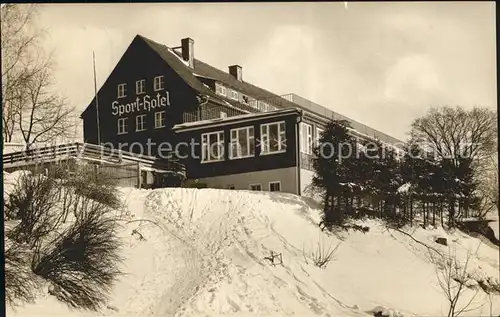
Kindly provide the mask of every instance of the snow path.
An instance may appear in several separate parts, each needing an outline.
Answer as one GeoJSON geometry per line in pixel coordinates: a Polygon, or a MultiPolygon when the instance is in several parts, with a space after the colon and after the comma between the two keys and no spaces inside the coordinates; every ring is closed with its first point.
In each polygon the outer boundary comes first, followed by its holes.
{"type": "MultiPolygon", "coordinates": [[[[132,222],[125,224],[121,232],[126,260],[122,269],[126,273],[115,286],[108,308],[98,313],[87,313],[68,309],[51,296],[41,294],[35,304],[22,307],[15,312],[9,310],[9,316],[254,316],[371,316],[366,312],[378,306],[386,307],[402,312],[406,316],[437,316],[445,314],[446,302],[437,284],[434,265],[429,262],[427,250],[407,237],[394,231],[388,232],[377,220],[365,221],[361,224],[370,227],[370,233],[350,232],[337,236],[321,232],[318,227],[320,209],[306,199],[291,194],[209,189],[170,188],[153,190],[121,189],[132,222]],[[304,252],[309,255],[316,247],[319,240],[327,247],[341,244],[334,259],[325,270],[314,267],[310,258],[304,259],[304,252]],[[274,266],[265,258],[272,252],[282,253],[283,265],[274,266]]],[[[447,248],[433,242],[436,236],[446,237],[459,256],[464,256],[467,249],[479,250],[478,256],[471,261],[471,270],[480,276],[498,279],[498,250],[460,232],[448,233],[441,229],[431,230],[416,229],[411,233],[415,238],[445,252],[447,248]]],[[[481,310],[468,313],[463,316],[489,315],[488,303],[481,310]]],[[[495,296],[492,311],[500,314],[500,298],[495,296]]]]}
{"type": "MultiPolygon", "coordinates": [[[[155,242],[155,262],[165,263],[164,267],[170,277],[169,281],[154,281],[142,282],[138,287],[142,289],[157,289],[162,285],[170,285],[149,298],[149,303],[134,303],[132,298],[126,302],[137,311],[138,306],[148,307],[147,312],[154,315],[164,315],[189,316],[205,314],[244,315],[275,315],[314,314],[323,316],[358,315],[367,316],[350,305],[336,300],[337,308],[331,304],[332,297],[325,296],[325,292],[318,284],[310,283],[305,263],[297,265],[290,258],[303,258],[302,249],[291,243],[275,229],[281,225],[269,213],[280,213],[284,215],[289,212],[287,204],[278,204],[272,209],[263,209],[258,200],[269,198],[268,194],[243,193],[215,190],[170,189],[150,191],[144,198],[144,212],[142,216],[162,225],[163,237],[168,243],[155,242]],[[263,258],[269,255],[271,250],[283,253],[284,266],[272,266],[263,258]]],[[[168,275],[160,266],[154,269],[158,276],[168,275]]],[[[144,227],[155,227],[145,223],[144,227]]],[[[126,310],[127,315],[133,311],[126,310]]]]}

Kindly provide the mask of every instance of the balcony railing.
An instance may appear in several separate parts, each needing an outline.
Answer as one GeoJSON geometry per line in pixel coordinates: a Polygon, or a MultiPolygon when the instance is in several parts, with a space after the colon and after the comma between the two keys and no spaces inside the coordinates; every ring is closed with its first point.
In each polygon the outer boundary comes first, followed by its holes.
{"type": "Polygon", "coordinates": [[[248,105],[257,110],[261,112],[265,112],[274,111],[279,109],[282,107],[278,107],[274,105],[268,101],[257,100],[253,100],[248,102],[248,105]]]}
{"type": "Polygon", "coordinates": [[[349,118],[334,111],[326,108],[320,105],[300,96],[293,93],[289,93],[280,97],[296,104],[302,108],[309,111],[323,116],[330,119],[339,120],[345,120],[350,122],[352,128],[360,134],[363,134],[369,137],[374,137],[379,139],[384,142],[392,144],[399,144],[401,141],[387,134],[372,128],[366,125],[349,118]]]}
{"type": "Polygon", "coordinates": [[[247,112],[238,109],[234,107],[225,106],[219,105],[206,104],[201,106],[197,109],[193,111],[183,113],[183,123],[201,121],[206,120],[210,120],[220,118],[225,116],[228,117],[239,115],[247,113],[247,112]]]}

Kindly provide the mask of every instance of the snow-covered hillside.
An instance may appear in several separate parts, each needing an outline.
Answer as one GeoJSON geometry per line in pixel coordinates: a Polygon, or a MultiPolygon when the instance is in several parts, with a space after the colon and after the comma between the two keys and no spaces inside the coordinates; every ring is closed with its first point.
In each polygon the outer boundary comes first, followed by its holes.
{"type": "MultiPolygon", "coordinates": [[[[36,303],[8,311],[8,316],[215,316],[223,315],[242,316],[314,316],[374,316],[367,312],[378,306],[389,308],[406,316],[441,316],[447,314],[447,302],[438,285],[434,265],[430,263],[427,249],[407,236],[392,230],[388,231],[380,222],[372,220],[359,223],[370,228],[368,233],[352,232],[336,235],[323,233],[318,227],[320,209],[311,202],[291,194],[205,189],[176,189],[149,190],[122,189],[123,198],[128,206],[128,218],[131,222],[122,221],[126,260],[123,266],[124,275],[115,287],[108,309],[99,313],[91,313],[71,310],[48,294],[40,294],[36,303]],[[316,268],[306,256],[316,249],[318,242],[328,247],[341,243],[333,261],[324,269],[316,268]],[[283,265],[273,265],[266,259],[271,251],[282,254],[283,265]]],[[[459,232],[447,233],[440,229],[432,230],[410,229],[413,237],[446,253],[448,248],[434,242],[436,237],[447,237],[450,247],[457,249],[458,257],[464,257],[466,250],[478,251],[469,264],[469,272],[479,278],[491,277],[498,282],[499,266],[499,248],[459,232]]],[[[483,306],[477,310],[462,314],[466,316],[490,316],[490,302],[482,290],[472,306],[483,306]]],[[[495,296],[491,307],[495,317],[500,313],[500,296],[495,296]]],[[[464,301],[473,291],[467,290],[464,301]]]]}

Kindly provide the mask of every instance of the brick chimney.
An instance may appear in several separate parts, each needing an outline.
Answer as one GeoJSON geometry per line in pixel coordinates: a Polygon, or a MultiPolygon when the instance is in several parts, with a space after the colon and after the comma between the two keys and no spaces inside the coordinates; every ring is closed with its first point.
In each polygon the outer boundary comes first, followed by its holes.
{"type": "Polygon", "coordinates": [[[182,57],[185,61],[189,62],[189,67],[194,68],[194,40],[190,38],[185,38],[181,40],[181,45],[182,57]]]}
{"type": "Polygon", "coordinates": [[[238,65],[231,65],[233,66],[229,66],[229,73],[235,78],[239,81],[242,81],[242,67],[238,65]]]}

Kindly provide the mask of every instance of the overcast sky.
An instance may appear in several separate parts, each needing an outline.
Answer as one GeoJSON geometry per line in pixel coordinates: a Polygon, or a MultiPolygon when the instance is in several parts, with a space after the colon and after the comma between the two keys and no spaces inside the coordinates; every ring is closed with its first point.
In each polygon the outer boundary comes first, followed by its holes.
{"type": "Polygon", "coordinates": [[[328,3],[217,3],[195,4],[191,3],[125,4],[50,4],[42,6],[40,21],[49,31],[45,44],[47,49],[54,52],[57,61],[56,78],[59,86],[73,105],[82,110],[88,105],[93,95],[92,51],[96,52],[97,82],[100,87],[137,33],[168,46],[179,46],[181,38],[192,37],[195,57],[227,72],[227,65],[238,64],[242,66],[244,80],[278,94],[295,93],[361,122],[399,138],[404,138],[412,119],[423,115],[431,105],[461,105],[468,107],[479,105],[496,109],[496,61],[495,2],[391,3],[353,3],[332,2],[328,3]]]}

